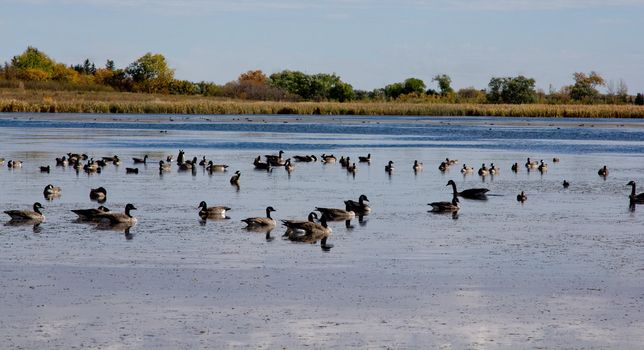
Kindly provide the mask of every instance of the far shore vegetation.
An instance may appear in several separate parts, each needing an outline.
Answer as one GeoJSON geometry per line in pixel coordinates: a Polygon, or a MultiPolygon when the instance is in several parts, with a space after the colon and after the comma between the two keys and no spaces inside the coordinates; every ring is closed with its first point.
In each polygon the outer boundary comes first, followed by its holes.
{"type": "Polygon", "coordinates": [[[535,79],[523,76],[507,77],[492,77],[487,87],[483,89],[473,87],[454,90],[449,75],[439,74],[431,79],[436,88],[429,88],[423,80],[413,77],[369,91],[357,90],[335,74],[306,74],[302,72],[285,70],[268,75],[258,70],[242,73],[237,80],[221,85],[212,82],[177,80],[163,55],[147,53],[124,68],[119,68],[109,59],[103,67],[98,67],[88,59],[78,64],[69,65],[57,62],[36,48],[28,47],[25,51],[0,67],[0,112],[120,113],[189,114],[265,114],[464,116],[585,117],[628,118],[644,118],[644,97],[642,93],[630,94],[624,81],[607,81],[597,72],[574,72],[570,85],[544,92],[535,88],[535,79]]]}

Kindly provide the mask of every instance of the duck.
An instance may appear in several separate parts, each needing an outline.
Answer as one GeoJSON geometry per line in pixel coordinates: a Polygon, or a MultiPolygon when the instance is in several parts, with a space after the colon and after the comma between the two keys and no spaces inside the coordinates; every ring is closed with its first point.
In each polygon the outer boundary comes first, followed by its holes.
{"type": "Polygon", "coordinates": [[[253,229],[254,228],[262,228],[266,229],[275,227],[276,223],[275,219],[271,218],[271,212],[277,211],[271,206],[266,207],[266,217],[252,217],[241,220],[247,224],[247,228],[253,229]]]}
{"type": "Polygon", "coordinates": [[[238,169],[232,177],[231,176],[230,182],[232,185],[239,186],[240,182],[240,176],[241,174],[239,170],[238,169]]]}
{"type": "Polygon", "coordinates": [[[563,186],[564,188],[568,188],[570,185],[570,183],[566,180],[564,178],[563,182],[563,186]]]}
{"type": "Polygon", "coordinates": [[[136,164],[146,164],[147,162],[148,156],[147,154],[143,157],[145,158],[139,158],[133,157],[133,163],[136,164]]]}
{"type": "Polygon", "coordinates": [[[102,213],[106,213],[110,211],[107,207],[101,205],[97,208],[83,209],[78,209],[70,210],[73,212],[78,215],[78,220],[81,221],[95,221],[97,215],[102,213]]]}
{"type": "Polygon", "coordinates": [[[226,218],[226,210],[231,210],[231,208],[226,206],[220,206],[208,207],[206,201],[201,201],[198,207],[199,211],[198,214],[202,219],[211,218],[226,218]]]}
{"type": "MultiPolygon", "coordinates": [[[[351,211],[347,209],[346,210],[335,208],[330,208],[316,207],[315,210],[320,212],[324,216],[326,216],[327,220],[334,221],[341,221],[350,220],[355,217],[355,212],[351,211]]],[[[345,203],[345,208],[347,207],[345,203]]]]}
{"type": "Polygon", "coordinates": [[[491,165],[489,169],[489,174],[492,175],[498,175],[499,173],[499,169],[493,164],[495,163],[491,163],[491,165]]]}
{"type": "Polygon", "coordinates": [[[417,161],[419,160],[415,160],[413,165],[412,168],[415,172],[417,171],[421,171],[423,168],[423,163],[419,162],[417,161]]]}
{"type": "Polygon", "coordinates": [[[519,168],[518,163],[515,162],[511,167],[511,170],[516,173],[517,173],[519,168]]]}
{"type": "Polygon", "coordinates": [[[291,219],[285,220],[280,220],[287,229],[285,233],[284,233],[282,237],[290,237],[293,235],[303,234],[304,230],[298,227],[298,226],[307,222],[314,222],[318,219],[318,215],[314,212],[310,212],[306,220],[295,220],[291,219]]]}
{"type": "Polygon", "coordinates": [[[451,202],[444,201],[428,203],[432,208],[431,212],[438,212],[436,213],[445,212],[455,212],[459,210],[460,209],[459,202],[459,201],[456,195],[454,194],[451,202]]]}
{"type": "Polygon", "coordinates": [[[56,187],[51,184],[48,184],[44,189],[43,191],[43,195],[46,197],[60,195],[60,194],[62,191],[62,189],[60,187],[56,187]]]}
{"type": "Polygon", "coordinates": [[[521,202],[525,202],[527,199],[527,195],[523,192],[525,191],[521,191],[521,193],[517,195],[517,201],[521,202]]]}
{"type": "Polygon", "coordinates": [[[461,173],[465,174],[469,174],[473,172],[473,168],[464,164],[461,170],[461,173]]]}
{"type": "Polygon", "coordinates": [[[40,166],[39,168],[40,172],[46,173],[50,173],[50,167],[49,165],[47,166],[40,166]]]}
{"type": "Polygon", "coordinates": [[[296,161],[299,162],[310,162],[317,161],[317,157],[314,155],[306,155],[302,156],[300,155],[296,155],[292,158],[296,161]]]}
{"type": "Polygon", "coordinates": [[[525,162],[525,167],[529,169],[533,169],[538,167],[538,162],[536,161],[531,161],[531,160],[528,156],[526,163],[525,162]]]}
{"type": "Polygon", "coordinates": [[[224,164],[215,164],[211,161],[209,161],[207,166],[206,169],[210,172],[225,172],[229,166],[224,164]]]}
{"type": "Polygon", "coordinates": [[[256,169],[263,170],[271,171],[271,164],[268,162],[261,162],[261,156],[258,156],[254,161],[253,163],[256,169]]]}
{"type": "Polygon", "coordinates": [[[291,159],[289,158],[288,158],[285,163],[284,166],[285,170],[289,173],[291,173],[295,168],[295,166],[291,163],[291,159]]]}
{"type": "Polygon", "coordinates": [[[481,167],[478,171],[478,174],[481,176],[486,176],[490,173],[489,172],[484,162],[481,167]]]}
{"type": "Polygon", "coordinates": [[[542,160],[541,159],[539,166],[538,165],[538,170],[543,173],[543,172],[547,172],[548,168],[548,165],[542,160]]]}
{"type": "Polygon", "coordinates": [[[23,163],[22,161],[18,160],[9,160],[7,164],[8,168],[21,168],[23,163]]]}
{"type": "Polygon", "coordinates": [[[628,186],[632,186],[631,194],[630,194],[629,198],[632,203],[637,204],[644,204],[644,192],[642,193],[636,194],[636,185],[635,181],[631,181],[626,185],[628,186]]]}
{"type": "Polygon", "coordinates": [[[41,222],[45,220],[45,217],[40,210],[44,208],[38,201],[33,204],[33,210],[8,210],[3,212],[10,216],[12,221],[16,222],[23,221],[28,221],[41,222]]]}
{"type": "Polygon", "coordinates": [[[458,196],[465,198],[472,199],[487,199],[486,194],[490,190],[486,188],[474,188],[468,189],[458,192],[455,182],[453,180],[449,180],[446,186],[452,186],[453,191],[453,195],[458,196]]]}
{"type": "Polygon", "coordinates": [[[159,171],[162,172],[166,172],[171,171],[171,164],[167,163],[162,160],[160,160],[159,163],[159,171]]]}
{"type": "Polygon", "coordinates": [[[358,157],[359,161],[359,162],[368,163],[369,163],[371,159],[371,155],[369,152],[368,154],[365,158],[365,156],[360,156],[358,157]]]}
{"type": "Polygon", "coordinates": [[[132,225],[136,223],[137,219],[131,215],[131,210],[138,210],[133,204],[129,203],[125,207],[124,213],[109,212],[105,212],[99,213],[95,216],[96,220],[103,223],[108,223],[112,225],[121,224],[125,224],[132,225]]]}
{"type": "Polygon", "coordinates": [[[292,232],[286,237],[293,242],[316,243],[319,239],[321,248],[324,250],[328,250],[332,248],[332,245],[327,244],[328,237],[332,234],[332,230],[327,226],[327,218],[323,215],[320,219],[320,224],[309,221],[301,223],[283,223],[292,232]],[[296,234],[299,232],[303,232],[303,234],[296,234]]]}
{"type": "Polygon", "coordinates": [[[366,215],[371,212],[370,206],[366,202],[370,202],[365,194],[361,194],[357,202],[352,200],[348,200],[344,201],[346,210],[351,211],[358,215],[366,215]]]}
{"type": "Polygon", "coordinates": [[[280,150],[277,155],[265,155],[266,160],[269,165],[274,166],[284,166],[286,161],[282,158],[283,153],[284,155],[284,150],[280,150]]]}
{"type": "Polygon", "coordinates": [[[105,188],[103,187],[99,187],[94,189],[90,189],[90,191],[89,196],[91,200],[95,200],[99,201],[107,199],[106,198],[107,192],[105,188]]]}
{"type": "Polygon", "coordinates": [[[323,163],[335,163],[337,159],[335,156],[331,154],[331,155],[322,154],[321,157],[323,163]]]}
{"type": "Polygon", "coordinates": [[[394,165],[393,167],[394,162],[390,160],[386,166],[385,165],[385,170],[386,172],[391,174],[391,173],[394,169],[394,165]]]}
{"type": "Polygon", "coordinates": [[[137,168],[128,168],[130,167],[126,168],[126,174],[137,174],[139,173],[139,169],[137,168]]]}
{"type": "Polygon", "coordinates": [[[598,171],[598,175],[605,177],[607,176],[609,172],[606,165],[605,165],[598,171]]]}
{"type": "Polygon", "coordinates": [[[438,168],[439,171],[444,172],[449,168],[449,164],[447,162],[443,161],[443,163],[442,161],[438,168]]]}

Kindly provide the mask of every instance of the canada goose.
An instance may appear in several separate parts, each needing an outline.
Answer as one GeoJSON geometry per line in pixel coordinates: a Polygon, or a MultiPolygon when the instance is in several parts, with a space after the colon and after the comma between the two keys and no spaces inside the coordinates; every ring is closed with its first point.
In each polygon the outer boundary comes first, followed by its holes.
{"type": "Polygon", "coordinates": [[[636,185],[635,181],[631,181],[626,185],[628,186],[632,186],[632,189],[631,194],[629,197],[630,201],[635,204],[644,204],[644,192],[642,193],[636,194],[636,185]]]}
{"type": "Polygon", "coordinates": [[[137,174],[139,173],[139,169],[137,168],[126,168],[126,174],[137,174]]]}
{"type": "Polygon", "coordinates": [[[555,157],[555,158],[552,159],[553,163],[557,163],[561,160],[560,159],[555,157]]]}
{"type": "Polygon", "coordinates": [[[115,158],[115,156],[104,156],[100,158],[102,159],[102,160],[106,162],[113,162],[115,158]]]}
{"type": "Polygon", "coordinates": [[[56,158],[56,166],[67,166],[69,163],[66,157],[67,156],[64,156],[60,158],[56,158]]]}
{"type": "Polygon", "coordinates": [[[525,202],[527,199],[527,195],[523,192],[525,191],[520,191],[522,192],[518,195],[517,196],[517,201],[521,202],[525,202]]]}
{"type": "Polygon", "coordinates": [[[254,161],[253,163],[256,169],[263,170],[271,171],[272,168],[270,163],[268,162],[261,162],[261,156],[258,156],[254,161]]]}
{"type": "Polygon", "coordinates": [[[215,164],[211,161],[209,161],[207,166],[206,169],[210,172],[225,172],[229,166],[224,164],[215,164]]]}
{"type": "Polygon", "coordinates": [[[198,162],[198,159],[195,155],[192,160],[188,160],[184,161],[184,163],[188,163],[192,165],[193,168],[197,166],[198,162]]]}
{"type": "Polygon", "coordinates": [[[538,165],[538,170],[543,173],[543,172],[547,172],[548,168],[548,165],[542,160],[541,159],[539,166],[538,165]]]}
{"type": "Polygon", "coordinates": [[[484,162],[481,167],[478,171],[478,174],[481,176],[486,176],[490,173],[489,172],[484,162]]]}
{"type": "Polygon", "coordinates": [[[168,155],[166,158],[166,162],[169,163],[171,163],[173,160],[174,159],[173,155],[168,155]]]}
{"type": "Polygon", "coordinates": [[[473,168],[464,164],[461,170],[461,173],[465,174],[469,174],[473,172],[473,168]]]}
{"type": "Polygon", "coordinates": [[[492,175],[498,175],[499,171],[499,169],[493,164],[495,163],[491,163],[491,166],[489,170],[489,174],[492,175]]]}
{"type": "Polygon", "coordinates": [[[84,170],[87,172],[95,172],[97,171],[99,167],[97,163],[92,160],[94,159],[90,159],[83,167],[83,171],[84,170]]]}
{"type": "Polygon", "coordinates": [[[486,188],[473,188],[464,190],[460,192],[457,191],[456,185],[453,180],[449,180],[446,186],[451,185],[453,190],[453,195],[460,196],[464,198],[473,199],[486,199],[486,193],[490,190],[486,188]]]}
{"type": "Polygon", "coordinates": [[[391,173],[394,169],[394,165],[393,167],[394,162],[390,160],[386,166],[385,165],[385,170],[387,173],[391,173]]]}
{"type": "Polygon", "coordinates": [[[247,228],[271,228],[276,225],[276,221],[272,218],[271,219],[270,213],[276,211],[271,205],[266,208],[266,217],[252,217],[241,220],[247,224],[247,228]]]}
{"type": "Polygon", "coordinates": [[[282,159],[282,155],[284,154],[284,150],[280,150],[277,155],[265,155],[266,160],[269,165],[274,166],[281,166],[285,165],[286,160],[282,159]]]}
{"type": "Polygon", "coordinates": [[[107,163],[103,160],[98,160],[94,163],[96,163],[98,167],[106,167],[107,165],[107,163]]]}
{"type": "Polygon", "coordinates": [[[43,193],[44,197],[59,195],[62,191],[60,187],[56,187],[51,184],[49,184],[44,188],[43,193]]]}
{"type": "Polygon", "coordinates": [[[438,212],[436,213],[447,212],[455,212],[459,210],[460,209],[459,205],[459,201],[455,193],[451,202],[444,201],[428,203],[432,208],[431,212],[438,212]]]}
{"type": "Polygon", "coordinates": [[[80,209],[70,210],[73,212],[78,215],[78,220],[81,221],[93,221],[97,219],[96,216],[101,213],[105,213],[110,211],[109,209],[101,205],[97,208],[85,209],[80,209]]]}
{"type": "MultiPolygon", "coordinates": [[[[206,166],[207,163],[206,158],[204,155],[202,159],[199,163],[200,166],[206,166]]],[[[212,162],[209,163],[212,164],[212,162]]]]}
{"type": "Polygon", "coordinates": [[[40,210],[44,207],[38,202],[33,203],[33,210],[8,210],[3,212],[11,217],[11,221],[32,221],[41,222],[45,220],[45,217],[40,210]]]}
{"type": "Polygon", "coordinates": [[[283,223],[294,233],[287,235],[288,239],[295,242],[314,243],[320,240],[320,245],[323,250],[328,250],[332,248],[332,245],[328,245],[327,242],[328,237],[332,234],[332,230],[327,226],[327,218],[323,215],[320,220],[320,224],[311,221],[300,223],[283,223]],[[297,232],[303,232],[303,234],[297,234],[297,232]]]}
{"type": "Polygon", "coordinates": [[[609,172],[606,165],[604,165],[603,168],[602,168],[598,171],[598,175],[605,177],[607,176],[609,172]]]}
{"type": "Polygon", "coordinates": [[[528,157],[526,162],[525,165],[526,168],[531,169],[537,168],[539,164],[538,163],[537,161],[530,161],[532,160],[528,157]]]}
{"type": "Polygon", "coordinates": [[[198,214],[202,219],[211,218],[226,218],[226,210],[231,210],[231,208],[224,206],[220,206],[208,207],[205,201],[201,201],[198,207],[199,211],[198,214]]]}
{"type": "Polygon", "coordinates": [[[290,158],[288,159],[287,159],[284,165],[285,170],[289,173],[291,173],[295,168],[295,167],[291,162],[290,158]]]}
{"type": "Polygon", "coordinates": [[[439,168],[438,166],[439,171],[444,172],[448,169],[449,166],[448,163],[447,163],[443,161],[439,166],[439,168]]]}
{"type": "Polygon", "coordinates": [[[347,166],[347,172],[354,174],[357,172],[357,167],[355,162],[350,165],[347,166]]]}
{"type": "Polygon", "coordinates": [[[343,168],[346,167],[347,159],[346,160],[344,156],[341,156],[340,160],[339,161],[340,164],[343,168]]]}
{"type": "Polygon", "coordinates": [[[413,168],[414,171],[421,171],[423,168],[423,163],[418,162],[418,160],[415,160],[412,168],[413,168]]]}
{"type": "Polygon", "coordinates": [[[307,222],[315,222],[318,217],[317,213],[313,212],[308,214],[307,220],[280,220],[287,228],[286,232],[281,237],[289,237],[293,235],[304,234],[304,230],[296,226],[303,224],[307,222]]]}
{"type": "Polygon", "coordinates": [[[348,200],[344,201],[347,210],[353,212],[358,215],[366,215],[371,212],[370,206],[365,202],[369,201],[366,195],[362,194],[359,198],[357,202],[352,200],[348,200]]]}
{"type": "Polygon", "coordinates": [[[458,160],[446,158],[445,163],[449,166],[453,165],[459,162],[458,161],[458,160]]]}
{"type": "Polygon", "coordinates": [[[299,162],[308,162],[317,161],[317,157],[314,155],[306,155],[304,156],[296,155],[292,158],[296,161],[299,162]]]}
{"type": "Polygon", "coordinates": [[[0,158],[0,165],[4,164],[5,158],[0,158]]]}
{"type": "Polygon", "coordinates": [[[366,157],[362,156],[357,157],[359,158],[359,162],[368,162],[366,163],[370,162],[371,158],[371,154],[369,152],[368,155],[366,157]]]}
{"type": "Polygon", "coordinates": [[[179,170],[182,171],[192,170],[193,168],[193,166],[191,162],[181,162],[183,163],[178,163],[179,165],[179,170]]]}
{"type": "Polygon", "coordinates": [[[112,163],[113,165],[117,166],[121,164],[121,161],[119,157],[115,155],[113,160],[112,163]]]}
{"type": "Polygon", "coordinates": [[[566,180],[564,178],[563,182],[563,186],[564,188],[568,188],[570,185],[570,183],[566,180]]]}
{"type": "Polygon", "coordinates": [[[511,170],[516,173],[518,172],[519,166],[518,168],[518,163],[515,162],[511,167],[511,170]]]}
{"type": "Polygon", "coordinates": [[[166,163],[162,160],[160,160],[159,163],[159,171],[162,172],[166,172],[171,171],[171,164],[167,163],[166,163]]]}
{"type": "MultiPolygon", "coordinates": [[[[331,221],[339,221],[350,220],[355,217],[355,212],[347,210],[340,209],[334,208],[328,208],[316,207],[315,210],[319,211],[324,217],[325,215],[327,219],[331,221]]],[[[346,208],[346,203],[345,206],[346,208]]]]}
{"type": "Polygon", "coordinates": [[[184,163],[185,152],[183,150],[179,150],[179,152],[177,158],[177,164],[181,164],[184,163]]]}
{"type": "Polygon", "coordinates": [[[132,225],[136,223],[137,219],[131,216],[131,210],[138,210],[133,204],[128,203],[125,208],[125,213],[107,212],[98,213],[95,217],[97,220],[103,223],[108,223],[113,225],[118,224],[128,224],[132,225]]]}
{"type": "Polygon", "coordinates": [[[241,174],[239,170],[238,169],[232,177],[231,176],[230,183],[233,185],[239,186],[240,180],[240,176],[241,174]]]}
{"type": "Polygon", "coordinates": [[[107,192],[105,188],[103,187],[99,187],[94,189],[90,189],[90,191],[89,196],[91,200],[95,200],[99,201],[107,199],[106,198],[107,192]]]}
{"type": "Polygon", "coordinates": [[[50,166],[41,166],[39,167],[40,171],[41,172],[50,173],[50,166]]]}
{"type": "Polygon", "coordinates": [[[133,163],[136,164],[146,164],[148,156],[147,153],[142,159],[140,158],[133,157],[133,163]]]}
{"type": "Polygon", "coordinates": [[[9,160],[7,164],[8,168],[21,168],[23,163],[22,161],[18,160],[9,160]]]}
{"type": "Polygon", "coordinates": [[[342,167],[345,168],[351,165],[351,159],[348,155],[345,160],[344,164],[341,162],[340,162],[342,167]]]}
{"type": "Polygon", "coordinates": [[[331,155],[322,154],[321,157],[323,163],[335,163],[337,159],[335,156],[331,154],[331,155]]]}

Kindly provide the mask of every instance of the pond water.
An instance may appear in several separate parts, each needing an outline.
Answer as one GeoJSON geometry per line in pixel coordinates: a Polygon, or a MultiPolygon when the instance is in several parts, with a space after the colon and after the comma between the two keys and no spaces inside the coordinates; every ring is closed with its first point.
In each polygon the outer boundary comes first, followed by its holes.
{"type": "Polygon", "coordinates": [[[614,120],[383,117],[78,115],[0,114],[0,189],[0,210],[27,209],[36,201],[43,203],[46,219],[41,225],[2,225],[0,233],[0,341],[10,348],[62,347],[131,348],[404,348],[486,349],[491,348],[640,348],[644,341],[644,206],[629,210],[627,181],[634,180],[644,188],[644,121],[614,120]],[[323,251],[318,244],[298,244],[281,239],[284,228],[279,225],[269,234],[245,231],[241,218],[264,215],[266,206],[274,206],[276,219],[305,218],[316,206],[342,208],[344,200],[357,198],[366,193],[374,211],[360,222],[330,222],[332,250],[323,251]],[[106,206],[117,212],[133,202],[138,223],[127,231],[107,230],[76,221],[72,209],[97,207],[88,197],[89,189],[104,186],[108,191],[106,206]],[[337,164],[299,163],[290,175],[280,167],[270,172],[253,170],[253,158],[285,150],[284,158],[308,154],[358,157],[371,153],[371,163],[358,163],[355,178],[337,164]],[[187,158],[202,157],[230,165],[227,172],[210,174],[199,166],[196,172],[179,172],[175,163],[171,172],[159,174],[157,162],[181,150],[185,150],[187,158]],[[107,165],[100,174],[77,173],[70,167],[56,167],[55,159],[69,152],[84,153],[95,158],[117,154],[122,160],[121,166],[107,165]],[[461,200],[458,216],[429,213],[429,202],[451,200],[450,178],[461,188],[489,187],[488,201],[461,200]],[[197,206],[200,201],[230,207],[228,220],[200,222],[197,206]],[[545,174],[522,167],[527,158],[546,161],[550,166],[545,174]],[[475,173],[482,163],[498,165],[501,174],[482,178],[475,173]],[[43,199],[42,189],[49,183],[62,188],[62,196],[51,201],[43,199]],[[443,174],[437,167],[446,157],[460,161],[443,174]],[[239,190],[228,183],[236,169],[242,172],[239,190]],[[466,177],[459,171],[464,162],[476,170],[466,177]],[[23,168],[8,169],[8,160],[23,160],[23,168]],[[415,174],[412,170],[414,159],[424,163],[424,170],[415,174]],[[148,155],[148,165],[133,164],[132,158],[148,155]],[[396,169],[388,176],[383,166],[392,159],[396,169]],[[605,179],[596,173],[605,164],[611,173],[605,179]],[[524,190],[529,199],[519,204],[515,196],[524,190]],[[139,167],[139,174],[125,174],[125,167],[139,167]],[[40,173],[40,165],[51,165],[51,173],[40,173]],[[520,163],[518,174],[509,170],[514,161],[520,163]],[[562,180],[572,183],[564,190],[562,180]]]}

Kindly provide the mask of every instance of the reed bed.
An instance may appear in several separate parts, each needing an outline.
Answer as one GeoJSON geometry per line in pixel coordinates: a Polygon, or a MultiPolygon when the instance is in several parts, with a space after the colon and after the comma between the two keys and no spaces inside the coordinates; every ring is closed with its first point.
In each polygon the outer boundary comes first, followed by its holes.
{"type": "Polygon", "coordinates": [[[590,118],[644,118],[644,107],[631,105],[557,105],[537,104],[515,105],[422,103],[404,102],[287,102],[234,100],[197,96],[183,96],[106,92],[39,91],[20,89],[6,89],[0,89],[0,112],[85,113],[167,114],[289,114],[312,115],[357,115],[420,116],[492,116],[515,117],[561,117],[590,118]]]}

